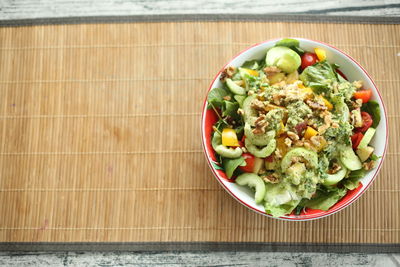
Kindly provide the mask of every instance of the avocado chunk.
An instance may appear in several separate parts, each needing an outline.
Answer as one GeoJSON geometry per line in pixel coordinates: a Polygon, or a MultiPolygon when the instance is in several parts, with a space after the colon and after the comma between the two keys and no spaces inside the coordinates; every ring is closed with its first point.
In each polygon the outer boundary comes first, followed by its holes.
{"type": "Polygon", "coordinates": [[[248,186],[255,189],[255,202],[258,204],[262,202],[265,196],[266,191],[265,184],[261,177],[256,174],[252,173],[243,173],[237,177],[235,181],[238,185],[243,186],[248,186]]]}
{"type": "Polygon", "coordinates": [[[300,67],[301,63],[301,59],[299,55],[293,50],[287,47],[281,46],[277,46],[272,48],[267,52],[266,57],[266,62],[267,66],[275,66],[287,73],[291,73],[298,69],[300,67]]]}
{"type": "Polygon", "coordinates": [[[292,159],[295,157],[300,157],[304,158],[305,162],[306,160],[312,168],[317,168],[318,164],[318,156],[316,152],[300,147],[291,150],[284,156],[281,163],[281,167],[283,172],[286,172],[288,169],[292,164],[292,159]]]}

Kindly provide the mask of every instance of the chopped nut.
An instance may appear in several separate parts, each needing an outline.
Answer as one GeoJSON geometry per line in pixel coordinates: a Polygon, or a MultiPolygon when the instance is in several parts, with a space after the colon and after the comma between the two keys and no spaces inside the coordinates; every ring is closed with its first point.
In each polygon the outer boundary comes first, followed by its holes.
{"type": "Polygon", "coordinates": [[[277,183],[279,182],[279,178],[277,174],[275,173],[271,174],[270,174],[263,176],[263,180],[268,183],[277,183]]]}
{"type": "Polygon", "coordinates": [[[333,122],[332,125],[333,128],[339,128],[339,124],[335,122],[333,122]]]}
{"type": "Polygon", "coordinates": [[[269,66],[263,69],[263,70],[267,76],[270,76],[280,72],[282,71],[277,67],[275,66],[269,66]]]}
{"type": "Polygon", "coordinates": [[[360,80],[356,81],[355,81],[351,84],[354,84],[352,85],[356,87],[356,89],[359,89],[363,86],[363,82],[360,80]]]}
{"type": "Polygon", "coordinates": [[[279,148],[276,148],[275,153],[276,158],[278,159],[282,158],[282,156],[281,152],[279,148]]]}
{"type": "Polygon", "coordinates": [[[300,140],[296,141],[295,140],[294,144],[297,148],[298,147],[304,146],[304,141],[300,140]]]}
{"type": "Polygon", "coordinates": [[[352,124],[355,127],[362,127],[363,125],[363,120],[362,120],[360,108],[358,108],[351,111],[351,115],[350,116],[352,124]]]}
{"type": "Polygon", "coordinates": [[[281,104],[281,100],[285,97],[282,95],[278,94],[274,94],[272,96],[273,102],[275,105],[279,105],[281,104]]]}
{"type": "Polygon", "coordinates": [[[305,101],[307,105],[311,108],[315,110],[327,110],[327,108],[324,104],[317,102],[314,101],[310,99],[308,99],[305,101]]]}
{"type": "Polygon", "coordinates": [[[304,143],[304,147],[307,149],[312,149],[312,148],[311,144],[307,141],[305,142],[304,143]]]}
{"type": "Polygon", "coordinates": [[[220,80],[223,81],[224,81],[228,78],[231,78],[235,72],[236,68],[232,66],[230,66],[225,69],[224,70],[221,74],[220,80]]]}
{"type": "Polygon", "coordinates": [[[292,144],[292,140],[289,138],[285,138],[284,142],[287,147],[290,147],[292,144]]]}
{"type": "Polygon", "coordinates": [[[334,174],[338,172],[342,167],[337,163],[336,162],[332,164],[332,168],[329,170],[328,171],[329,174],[334,174]]]}
{"type": "Polygon", "coordinates": [[[254,99],[251,103],[251,107],[254,109],[258,111],[265,111],[265,107],[264,103],[257,99],[254,99]]]}
{"type": "Polygon", "coordinates": [[[293,132],[289,131],[287,133],[288,137],[294,141],[295,141],[299,140],[299,136],[293,132]]]}
{"type": "Polygon", "coordinates": [[[240,115],[244,115],[244,110],[240,108],[238,108],[237,113],[240,115]]]}
{"type": "Polygon", "coordinates": [[[265,121],[265,115],[262,115],[258,117],[255,122],[255,128],[252,132],[255,134],[261,134],[265,133],[265,130],[268,125],[268,123],[269,122],[265,121]]]}
{"type": "Polygon", "coordinates": [[[231,98],[228,94],[227,96],[224,96],[223,99],[229,101],[231,100],[231,98]]]}
{"type": "Polygon", "coordinates": [[[362,104],[362,100],[360,99],[356,99],[355,101],[351,101],[351,104],[354,109],[361,108],[362,104]]]}
{"type": "Polygon", "coordinates": [[[375,161],[371,160],[371,161],[363,163],[363,168],[368,171],[369,170],[373,169],[375,166],[375,161]]]}
{"type": "Polygon", "coordinates": [[[251,95],[254,95],[255,92],[253,90],[249,90],[248,93],[249,97],[251,95]]]}
{"type": "Polygon", "coordinates": [[[325,124],[319,127],[318,128],[318,133],[320,134],[324,134],[329,127],[330,126],[325,124]]]}
{"type": "Polygon", "coordinates": [[[311,143],[317,148],[318,148],[322,146],[326,145],[326,141],[324,137],[322,136],[312,136],[310,139],[311,143]]]}
{"type": "Polygon", "coordinates": [[[326,113],[324,117],[323,116],[325,124],[329,126],[332,122],[332,114],[329,112],[323,112],[326,113]]]}

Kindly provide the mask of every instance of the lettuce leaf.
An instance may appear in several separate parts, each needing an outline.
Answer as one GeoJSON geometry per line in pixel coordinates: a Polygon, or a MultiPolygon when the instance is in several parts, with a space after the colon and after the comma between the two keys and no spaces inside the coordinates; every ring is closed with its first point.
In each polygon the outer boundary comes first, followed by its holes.
{"type": "Polygon", "coordinates": [[[213,89],[209,91],[207,98],[208,106],[210,109],[212,104],[215,108],[221,108],[224,104],[224,97],[230,95],[230,93],[226,90],[222,88],[213,88],[213,89]]]}
{"type": "Polygon", "coordinates": [[[317,209],[326,211],[339,201],[347,192],[347,188],[336,188],[335,190],[328,192],[330,191],[318,191],[317,196],[305,202],[304,206],[308,208],[317,209]]]}
{"type": "Polygon", "coordinates": [[[316,93],[320,93],[324,92],[329,94],[331,89],[333,81],[338,81],[336,72],[331,65],[327,61],[322,61],[308,67],[303,71],[299,77],[302,82],[307,86],[313,89],[316,93]]]}
{"type": "Polygon", "coordinates": [[[297,195],[294,190],[290,187],[286,187],[281,184],[273,184],[267,183],[266,186],[265,207],[265,211],[270,214],[274,217],[279,217],[284,215],[289,214],[294,210],[299,203],[301,199],[297,195]]]}

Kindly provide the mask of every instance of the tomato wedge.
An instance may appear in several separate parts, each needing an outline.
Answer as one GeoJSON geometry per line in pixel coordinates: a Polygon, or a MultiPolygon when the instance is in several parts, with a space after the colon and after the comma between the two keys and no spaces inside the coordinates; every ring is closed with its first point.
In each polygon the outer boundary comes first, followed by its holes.
{"type": "Polygon", "coordinates": [[[372,90],[370,89],[366,90],[360,90],[355,92],[354,94],[354,98],[357,99],[361,99],[363,103],[367,103],[370,99],[372,95],[372,90]]]}
{"type": "Polygon", "coordinates": [[[308,52],[305,52],[301,57],[301,67],[303,70],[309,66],[310,66],[316,63],[318,59],[316,54],[308,52]]]}
{"type": "Polygon", "coordinates": [[[362,139],[364,135],[360,132],[358,132],[356,133],[351,136],[352,146],[353,149],[356,149],[361,141],[361,139],[362,139]]]}
{"type": "Polygon", "coordinates": [[[246,166],[239,166],[240,169],[245,172],[253,172],[254,167],[255,159],[254,155],[253,155],[249,153],[243,153],[242,156],[245,160],[246,164],[246,166]]]}
{"type": "Polygon", "coordinates": [[[368,129],[373,124],[373,120],[370,114],[366,112],[361,112],[361,116],[363,121],[363,126],[355,129],[356,132],[360,132],[365,133],[368,129]]]}

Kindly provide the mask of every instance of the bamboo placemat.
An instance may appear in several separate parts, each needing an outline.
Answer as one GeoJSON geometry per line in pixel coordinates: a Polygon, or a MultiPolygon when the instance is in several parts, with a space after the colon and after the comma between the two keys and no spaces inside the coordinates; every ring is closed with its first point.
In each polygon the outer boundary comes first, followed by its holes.
{"type": "Polygon", "coordinates": [[[333,24],[282,22],[170,22],[163,23],[91,24],[0,28],[0,242],[192,242],[196,241],[215,242],[343,243],[400,244],[399,124],[400,78],[400,25],[333,24]],[[390,132],[390,145],[385,163],[373,186],[354,204],[337,214],[320,220],[307,222],[285,222],[263,217],[245,208],[226,193],[212,176],[202,151],[200,133],[200,113],[209,83],[225,62],[249,45],[269,39],[288,36],[294,36],[320,40],[334,45],[350,54],[366,68],[375,80],[382,93],[388,109],[390,132]]]}

